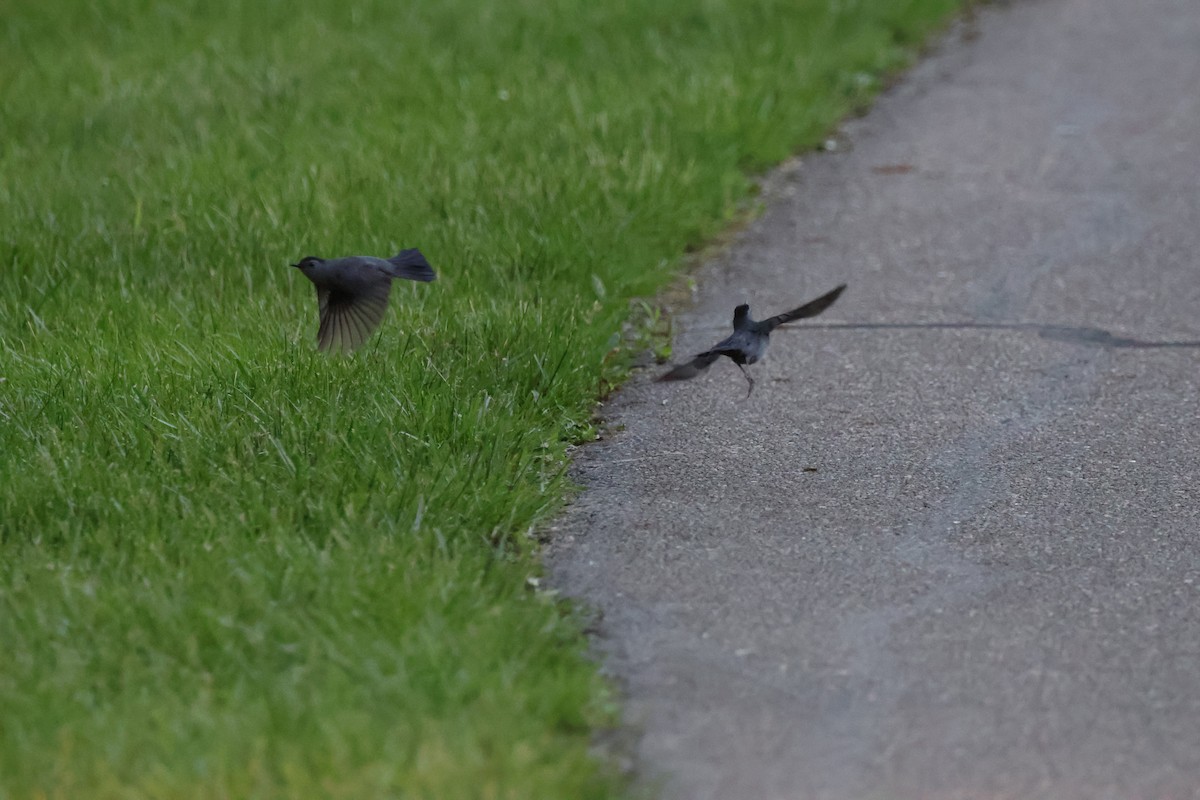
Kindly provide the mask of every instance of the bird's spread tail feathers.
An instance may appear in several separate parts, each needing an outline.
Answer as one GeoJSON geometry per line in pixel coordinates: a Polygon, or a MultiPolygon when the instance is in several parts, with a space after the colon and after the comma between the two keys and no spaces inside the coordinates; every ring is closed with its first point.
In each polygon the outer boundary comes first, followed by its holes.
{"type": "Polygon", "coordinates": [[[396,255],[386,260],[392,265],[391,274],[395,277],[417,281],[428,282],[436,279],[436,273],[420,251],[414,248],[401,251],[396,255]]]}

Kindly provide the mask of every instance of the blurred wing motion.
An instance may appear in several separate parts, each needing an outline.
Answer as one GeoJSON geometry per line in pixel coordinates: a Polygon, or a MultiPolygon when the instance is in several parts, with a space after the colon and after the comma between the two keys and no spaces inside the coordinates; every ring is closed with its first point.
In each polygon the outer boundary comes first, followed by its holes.
{"type": "Polygon", "coordinates": [[[393,267],[388,271],[393,277],[425,282],[435,281],[436,273],[420,251],[414,248],[401,251],[396,255],[386,260],[393,267]]]}
{"type": "Polygon", "coordinates": [[[373,284],[365,291],[358,295],[327,289],[318,289],[320,323],[317,336],[319,349],[323,351],[348,352],[361,346],[380,324],[386,312],[391,283],[390,279],[381,275],[381,280],[373,284]]]}
{"type": "Polygon", "coordinates": [[[764,329],[769,332],[780,325],[799,319],[816,316],[821,313],[834,303],[845,289],[847,284],[842,284],[831,291],[791,311],[764,320],[761,324],[764,329]]]}
{"type": "Polygon", "coordinates": [[[714,351],[707,351],[696,356],[689,362],[677,366],[657,379],[658,382],[685,380],[694,378],[710,366],[720,357],[721,353],[714,351]]]}

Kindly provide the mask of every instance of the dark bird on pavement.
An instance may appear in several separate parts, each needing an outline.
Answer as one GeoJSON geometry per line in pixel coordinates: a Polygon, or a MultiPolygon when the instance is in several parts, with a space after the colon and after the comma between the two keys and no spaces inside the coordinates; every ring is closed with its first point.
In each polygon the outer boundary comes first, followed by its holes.
{"type": "Polygon", "coordinates": [[[400,278],[424,282],[436,280],[436,273],[418,249],[407,249],[388,259],[366,256],[353,256],[331,259],[308,256],[292,266],[300,269],[316,286],[320,321],[317,335],[319,350],[350,351],[362,345],[378,326],[386,312],[392,280],[400,278]]]}
{"type": "Polygon", "coordinates": [[[710,349],[695,356],[691,361],[675,367],[657,379],[661,381],[687,380],[696,376],[713,364],[721,355],[727,356],[739,367],[748,382],[747,398],[751,393],[755,383],[743,366],[756,363],[764,354],[769,343],[769,335],[778,326],[795,320],[816,316],[833,304],[847,286],[843,284],[833,290],[791,311],[758,322],[749,317],[749,304],[742,304],[736,307],[733,320],[734,333],[710,349]]]}

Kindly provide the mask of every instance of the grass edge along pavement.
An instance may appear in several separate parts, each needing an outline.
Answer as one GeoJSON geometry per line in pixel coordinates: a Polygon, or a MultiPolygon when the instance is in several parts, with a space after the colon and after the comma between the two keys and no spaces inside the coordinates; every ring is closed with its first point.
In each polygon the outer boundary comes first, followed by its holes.
{"type": "Polygon", "coordinates": [[[6,103],[0,127],[0,644],[0,797],[612,797],[625,788],[588,750],[592,729],[614,721],[613,705],[570,610],[524,585],[538,565],[526,533],[562,505],[568,444],[587,439],[597,384],[620,379],[625,360],[608,357],[631,298],[650,294],[670,279],[683,251],[722,231],[752,187],[749,175],[816,141],[844,114],[857,108],[957,4],[954,0],[855,3],[681,2],[602,7],[576,2],[308,3],[20,3],[7,9],[0,72],[6,103]],[[311,286],[286,265],[307,254],[390,253],[417,245],[440,273],[435,285],[396,287],[381,331],[353,358],[326,358],[315,351],[311,286]]]}

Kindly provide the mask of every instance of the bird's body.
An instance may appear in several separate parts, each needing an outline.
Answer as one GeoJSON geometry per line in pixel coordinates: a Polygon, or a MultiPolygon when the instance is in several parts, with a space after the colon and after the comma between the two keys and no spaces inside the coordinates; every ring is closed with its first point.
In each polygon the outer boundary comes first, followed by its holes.
{"type": "Polygon", "coordinates": [[[843,284],[826,294],[791,311],[760,321],[753,320],[749,315],[749,305],[743,303],[735,309],[733,321],[734,332],[712,348],[695,356],[691,361],[676,367],[658,378],[659,382],[691,379],[705,370],[721,356],[729,357],[741,370],[748,382],[748,396],[752,391],[754,382],[743,366],[756,363],[764,354],[769,343],[769,335],[777,327],[793,320],[816,316],[833,304],[847,286],[843,284]]]}
{"type": "Polygon", "coordinates": [[[418,249],[403,250],[390,259],[367,256],[353,256],[331,259],[308,256],[292,266],[299,268],[316,286],[320,319],[318,342],[320,350],[352,350],[360,346],[378,326],[386,312],[392,279],[405,279],[426,282],[435,280],[437,275],[418,249]]]}

